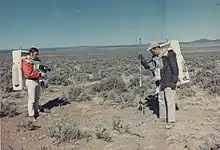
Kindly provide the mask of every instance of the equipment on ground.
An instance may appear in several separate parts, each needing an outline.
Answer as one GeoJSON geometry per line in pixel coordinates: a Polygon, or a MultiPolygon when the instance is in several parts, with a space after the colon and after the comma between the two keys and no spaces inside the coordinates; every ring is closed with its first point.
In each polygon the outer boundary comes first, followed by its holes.
{"type": "Polygon", "coordinates": [[[21,64],[21,58],[28,55],[29,53],[28,51],[20,50],[13,50],[12,53],[13,64],[12,67],[12,78],[13,90],[18,91],[18,90],[22,90],[24,88],[25,82],[24,84],[25,79],[23,75],[23,73],[21,67],[22,67],[21,64]]]}

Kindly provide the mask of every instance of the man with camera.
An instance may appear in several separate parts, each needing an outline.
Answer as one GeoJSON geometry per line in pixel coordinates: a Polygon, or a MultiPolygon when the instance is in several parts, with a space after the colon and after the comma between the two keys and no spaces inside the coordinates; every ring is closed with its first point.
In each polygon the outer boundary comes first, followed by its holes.
{"type": "Polygon", "coordinates": [[[46,73],[45,72],[41,72],[39,68],[41,62],[39,58],[38,59],[39,51],[37,48],[33,47],[29,50],[29,55],[22,57],[22,66],[23,74],[26,80],[26,84],[25,82],[28,92],[28,114],[31,121],[36,121],[36,119],[39,115],[39,104],[40,92],[40,88],[39,81],[40,77],[46,77],[46,73]]]}
{"type": "Polygon", "coordinates": [[[175,113],[176,105],[175,107],[176,90],[176,86],[177,84],[179,71],[176,57],[176,53],[171,49],[169,49],[166,47],[161,47],[159,43],[150,43],[150,48],[148,48],[148,51],[152,51],[150,52],[158,59],[153,59],[149,62],[145,61],[142,55],[138,56],[141,61],[143,66],[145,66],[145,68],[154,68],[150,70],[152,70],[156,71],[156,68],[159,68],[160,75],[161,79],[159,80],[160,84],[160,89],[158,94],[159,108],[159,116],[163,121],[167,121],[168,122],[166,126],[167,129],[171,128],[174,125],[175,121],[175,113]]]}

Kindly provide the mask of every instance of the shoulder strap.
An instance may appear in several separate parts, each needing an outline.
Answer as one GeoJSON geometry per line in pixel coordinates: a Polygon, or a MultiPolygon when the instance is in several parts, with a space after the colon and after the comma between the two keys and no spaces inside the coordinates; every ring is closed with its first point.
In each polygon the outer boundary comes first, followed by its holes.
{"type": "Polygon", "coordinates": [[[22,57],[22,61],[23,60],[29,63],[34,63],[34,62],[30,57],[29,55],[22,57]]]}

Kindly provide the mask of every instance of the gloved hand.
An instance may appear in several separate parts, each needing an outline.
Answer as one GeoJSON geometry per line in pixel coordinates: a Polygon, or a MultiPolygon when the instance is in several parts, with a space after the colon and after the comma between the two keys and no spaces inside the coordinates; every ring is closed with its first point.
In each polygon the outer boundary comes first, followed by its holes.
{"type": "Polygon", "coordinates": [[[142,61],[143,59],[144,61],[144,58],[142,54],[139,54],[138,57],[138,59],[142,61]]]}
{"type": "Polygon", "coordinates": [[[174,90],[176,89],[176,83],[171,83],[170,86],[171,89],[174,90]]]}

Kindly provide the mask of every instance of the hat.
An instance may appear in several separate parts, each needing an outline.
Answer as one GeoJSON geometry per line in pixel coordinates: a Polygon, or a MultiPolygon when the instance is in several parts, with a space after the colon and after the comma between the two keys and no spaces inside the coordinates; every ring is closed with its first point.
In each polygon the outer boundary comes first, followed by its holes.
{"type": "Polygon", "coordinates": [[[148,51],[156,47],[160,46],[160,44],[156,42],[151,42],[148,44],[148,48],[147,51],[148,51]]]}
{"type": "Polygon", "coordinates": [[[170,44],[170,41],[166,41],[168,42],[151,42],[147,45],[150,45],[147,47],[150,47],[146,50],[148,51],[152,49],[153,48],[158,47],[162,47],[166,46],[170,44]]]}

